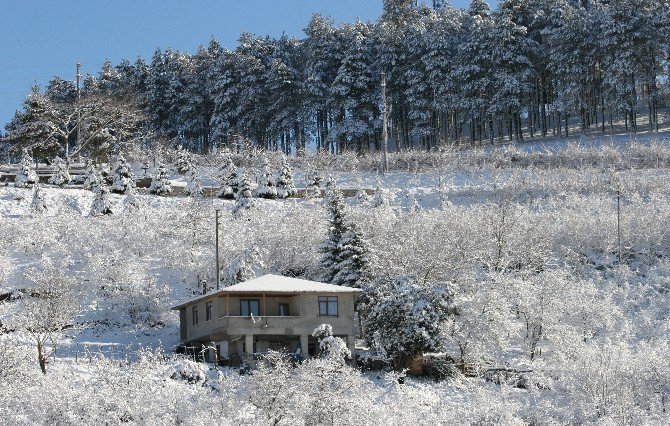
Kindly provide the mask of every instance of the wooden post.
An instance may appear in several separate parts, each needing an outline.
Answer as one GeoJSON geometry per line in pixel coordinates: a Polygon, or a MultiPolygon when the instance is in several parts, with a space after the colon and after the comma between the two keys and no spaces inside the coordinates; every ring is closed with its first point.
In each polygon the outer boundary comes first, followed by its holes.
{"type": "Polygon", "coordinates": [[[220,210],[217,209],[215,212],[215,234],[216,232],[215,241],[215,246],[216,254],[215,252],[216,264],[216,287],[218,291],[220,288],[220,270],[219,247],[219,216],[220,210]]]}

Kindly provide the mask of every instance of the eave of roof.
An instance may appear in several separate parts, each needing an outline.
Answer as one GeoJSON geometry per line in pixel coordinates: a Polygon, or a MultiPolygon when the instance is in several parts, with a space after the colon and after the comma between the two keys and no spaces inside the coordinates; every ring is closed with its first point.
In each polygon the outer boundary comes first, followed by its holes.
{"type": "Polygon", "coordinates": [[[362,290],[355,288],[335,285],[300,279],[269,274],[221,289],[214,292],[198,296],[183,302],[171,308],[177,310],[192,304],[215,297],[226,295],[234,295],[239,296],[252,294],[278,296],[283,296],[316,293],[332,293],[353,294],[362,292],[362,290]]]}

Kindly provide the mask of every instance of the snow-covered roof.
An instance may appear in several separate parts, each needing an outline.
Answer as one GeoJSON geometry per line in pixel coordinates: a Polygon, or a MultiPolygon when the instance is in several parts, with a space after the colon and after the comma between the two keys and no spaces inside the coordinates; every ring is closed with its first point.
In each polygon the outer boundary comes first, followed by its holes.
{"type": "Polygon", "coordinates": [[[208,294],[202,295],[184,302],[171,309],[179,309],[195,302],[217,296],[229,294],[268,293],[276,294],[279,293],[296,294],[301,293],[360,293],[362,290],[355,288],[324,283],[289,277],[269,274],[230,286],[208,294]]]}

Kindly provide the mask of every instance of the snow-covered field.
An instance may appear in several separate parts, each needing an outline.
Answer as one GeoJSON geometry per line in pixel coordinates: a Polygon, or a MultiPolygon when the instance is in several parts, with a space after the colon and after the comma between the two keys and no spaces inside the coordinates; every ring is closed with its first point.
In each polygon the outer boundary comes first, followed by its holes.
{"type": "MultiPolygon", "coordinates": [[[[375,280],[410,275],[423,285],[448,289],[455,312],[442,327],[443,353],[475,377],[457,375],[438,384],[428,379],[409,379],[401,386],[390,373],[361,373],[315,361],[295,369],[262,370],[252,377],[155,354],[159,345],[168,353],[178,342],[178,316],[168,308],[200,291],[203,281],[214,284],[214,208],[222,208],[221,251],[226,283],[242,265],[255,274],[273,273],[315,278],[319,272],[320,248],[326,236],[326,212],[320,199],[260,200],[240,218],[232,216],[233,201],[138,195],[140,207],[128,204],[125,196],[111,195],[112,215],[89,217],[94,194],[86,190],[42,187],[48,211],[38,214],[31,210],[32,189],[0,187],[0,325],[0,401],[0,415],[7,424],[72,423],[202,424],[213,420],[225,424],[345,424],[440,424],[603,423],[668,423],[670,414],[670,147],[665,140],[611,141],[541,148],[505,147],[484,150],[392,154],[390,174],[378,178],[389,204],[377,207],[363,197],[349,197],[347,215],[357,224],[368,244],[375,280]],[[77,281],[79,308],[74,327],[66,329],[45,377],[40,373],[31,336],[14,326],[33,283],[30,277],[46,267],[55,269],[77,281]],[[499,384],[485,381],[495,367],[524,371],[499,384]],[[621,264],[617,228],[617,191],[621,191],[621,264]]],[[[293,163],[298,187],[306,169],[318,163],[323,175],[332,175],[343,188],[377,188],[377,158],[310,158],[293,163]]],[[[203,176],[215,174],[215,158],[201,160],[203,176]]]]}

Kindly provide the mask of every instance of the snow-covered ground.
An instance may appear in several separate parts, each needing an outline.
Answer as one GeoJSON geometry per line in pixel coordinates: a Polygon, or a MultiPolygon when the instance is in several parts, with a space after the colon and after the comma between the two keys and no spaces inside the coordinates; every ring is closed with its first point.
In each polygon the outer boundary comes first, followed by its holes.
{"type": "MultiPolygon", "coordinates": [[[[11,424],[129,422],[141,424],[189,423],[264,424],[272,421],[272,413],[286,411],[279,423],[324,423],[326,418],[309,418],[311,412],[339,412],[335,423],[531,423],[560,422],[667,423],[670,393],[670,233],[670,145],[653,135],[637,141],[608,139],[579,144],[557,142],[540,146],[506,146],[483,149],[393,154],[391,173],[380,177],[375,171],[376,157],[364,158],[352,164],[331,156],[292,160],[298,187],[310,163],[322,162],[321,174],[333,176],[343,188],[379,188],[389,204],[375,207],[372,198],[349,197],[347,215],[359,226],[368,244],[375,279],[412,275],[426,285],[448,289],[457,314],[444,327],[444,355],[472,367],[481,377],[459,377],[438,383],[415,378],[400,386],[383,373],[337,372],[352,383],[349,391],[310,378],[320,366],[316,364],[289,373],[278,371],[241,377],[233,370],[208,370],[191,384],[174,370],[201,370],[209,367],[151,355],[160,346],[168,353],[178,342],[178,317],[168,308],[200,292],[203,279],[214,285],[214,208],[222,208],[221,245],[225,283],[243,263],[256,274],[273,273],[315,278],[319,271],[320,248],[326,235],[326,212],[320,199],[259,200],[240,218],[232,216],[233,201],[138,195],[139,209],[122,195],[110,195],[112,215],[90,217],[93,195],[89,190],[42,187],[48,211],[38,214],[31,209],[33,190],[0,186],[0,334],[0,415],[11,424]],[[34,357],[34,341],[12,326],[33,283],[28,276],[48,266],[64,272],[78,281],[80,304],[74,327],[65,330],[47,376],[42,377],[34,357]],[[492,368],[524,369],[524,389],[518,388],[518,375],[500,385],[483,381],[492,368]],[[263,389],[281,381],[295,384],[277,391],[288,400],[281,410],[266,401],[263,389]],[[618,263],[617,190],[621,193],[621,246],[623,262],[618,263]],[[321,392],[330,398],[313,399],[321,392]]],[[[203,184],[215,183],[216,159],[202,159],[203,184]]],[[[173,176],[175,184],[185,184],[184,177],[173,176]]]]}

